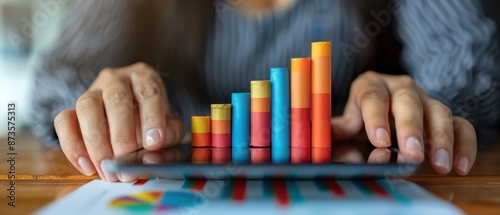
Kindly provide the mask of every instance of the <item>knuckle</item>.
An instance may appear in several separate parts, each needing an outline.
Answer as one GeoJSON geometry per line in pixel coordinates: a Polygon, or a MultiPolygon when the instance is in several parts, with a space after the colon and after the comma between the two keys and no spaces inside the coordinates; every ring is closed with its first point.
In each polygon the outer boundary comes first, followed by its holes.
{"type": "Polygon", "coordinates": [[[419,98],[415,93],[411,91],[406,89],[403,89],[398,92],[397,92],[394,98],[394,101],[398,102],[403,103],[406,105],[408,105],[417,110],[421,110],[422,106],[421,102],[419,98]]]}
{"type": "Polygon", "coordinates": [[[405,86],[413,86],[414,84],[414,80],[411,76],[407,75],[400,75],[399,80],[400,83],[405,86]]]}
{"type": "Polygon", "coordinates": [[[475,132],[475,128],[474,127],[467,119],[460,117],[454,117],[454,129],[466,129],[471,130],[475,132]]]}
{"type": "Polygon", "coordinates": [[[439,128],[432,131],[432,139],[435,141],[440,141],[441,143],[452,144],[453,137],[453,133],[449,131],[445,128],[439,128]]]}
{"type": "Polygon", "coordinates": [[[99,150],[104,145],[105,141],[106,140],[104,135],[100,131],[96,130],[91,136],[86,137],[84,141],[87,148],[87,149],[92,150],[99,150]]]}
{"type": "Polygon", "coordinates": [[[77,100],[76,105],[76,111],[80,113],[84,113],[100,105],[101,103],[101,99],[96,95],[92,93],[85,93],[77,100]]]}
{"type": "Polygon", "coordinates": [[[144,62],[139,62],[137,63],[136,63],[133,65],[134,69],[141,71],[149,71],[153,69],[146,63],[144,62]]]}
{"type": "Polygon", "coordinates": [[[380,90],[371,89],[363,93],[362,94],[360,97],[360,104],[361,104],[368,101],[372,102],[375,101],[385,102],[384,103],[388,102],[388,97],[385,93],[380,91],[380,90]]]}
{"type": "Polygon", "coordinates": [[[130,141],[128,141],[132,139],[133,138],[129,138],[122,134],[120,134],[112,136],[112,140],[113,148],[117,148],[121,149],[129,146],[130,141]]]}
{"type": "Polygon", "coordinates": [[[152,78],[147,78],[144,83],[137,87],[136,94],[137,99],[138,101],[142,101],[147,100],[147,99],[160,94],[161,90],[161,86],[156,80],[152,78]]]}
{"type": "Polygon", "coordinates": [[[374,78],[378,76],[379,74],[376,72],[372,70],[369,70],[364,73],[363,74],[365,77],[370,78],[374,78]]]}
{"type": "Polygon", "coordinates": [[[452,122],[453,120],[453,114],[450,108],[446,106],[440,102],[435,100],[432,100],[429,104],[431,111],[438,111],[440,117],[448,122],[452,122]]]}
{"type": "Polygon", "coordinates": [[[63,110],[59,114],[58,113],[54,119],[54,124],[55,128],[62,127],[67,127],[65,126],[68,120],[71,116],[71,111],[69,110],[63,110]]]}
{"type": "Polygon", "coordinates": [[[149,127],[152,125],[158,124],[163,121],[164,121],[165,117],[161,116],[163,115],[158,112],[150,111],[147,112],[149,113],[145,113],[142,118],[143,122],[145,127],[149,127]]]}
{"type": "Polygon", "coordinates": [[[116,75],[115,70],[116,69],[109,68],[105,68],[101,70],[98,76],[100,76],[97,78],[109,79],[115,76],[116,75]]]}
{"type": "Polygon", "coordinates": [[[113,89],[104,94],[104,102],[108,108],[112,109],[116,109],[123,106],[127,107],[131,105],[132,103],[132,99],[130,94],[127,90],[123,89],[113,89]]]}

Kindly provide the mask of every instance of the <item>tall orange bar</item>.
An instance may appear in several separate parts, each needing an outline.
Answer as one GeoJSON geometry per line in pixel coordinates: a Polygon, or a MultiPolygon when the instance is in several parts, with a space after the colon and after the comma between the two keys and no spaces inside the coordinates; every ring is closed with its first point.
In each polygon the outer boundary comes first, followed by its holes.
{"type": "Polygon", "coordinates": [[[312,60],[311,73],[311,93],[312,97],[311,112],[312,121],[311,130],[311,141],[312,147],[331,147],[331,42],[314,42],[311,46],[311,56],[312,60]]]}
{"type": "Polygon", "coordinates": [[[251,81],[251,147],[269,147],[271,139],[270,138],[270,119],[271,115],[270,110],[270,80],[265,80],[261,81],[251,81]]]}
{"type": "Polygon", "coordinates": [[[207,147],[211,146],[211,117],[209,116],[192,116],[191,123],[192,125],[191,146],[196,147],[207,147]]]}
{"type": "Polygon", "coordinates": [[[291,129],[291,147],[311,147],[311,122],[310,118],[311,104],[311,58],[293,58],[291,61],[291,129]]]}
{"type": "Polygon", "coordinates": [[[211,142],[212,147],[231,147],[231,104],[211,104],[211,119],[212,119],[211,123],[212,143],[211,142]]]}

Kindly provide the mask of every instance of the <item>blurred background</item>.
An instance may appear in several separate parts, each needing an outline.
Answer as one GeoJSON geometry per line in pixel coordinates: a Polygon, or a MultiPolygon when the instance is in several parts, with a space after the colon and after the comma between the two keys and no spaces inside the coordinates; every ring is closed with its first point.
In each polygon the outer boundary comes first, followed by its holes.
{"type": "MultiPolygon", "coordinates": [[[[57,35],[59,23],[65,12],[65,9],[75,0],[0,0],[0,117],[1,121],[7,120],[7,103],[11,102],[15,102],[17,106],[16,111],[16,115],[17,129],[24,129],[30,122],[30,99],[29,95],[33,71],[37,63],[38,56],[55,41],[55,35],[57,35]]],[[[486,15],[495,21],[498,29],[500,21],[500,1],[496,0],[482,0],[486,15]]],[[[0,123],[0,139],[5,137],[7,132],[7,123],[0,123]]],[[[497,40],[500,41],[500,35],[497,30],[497,40]]]]}

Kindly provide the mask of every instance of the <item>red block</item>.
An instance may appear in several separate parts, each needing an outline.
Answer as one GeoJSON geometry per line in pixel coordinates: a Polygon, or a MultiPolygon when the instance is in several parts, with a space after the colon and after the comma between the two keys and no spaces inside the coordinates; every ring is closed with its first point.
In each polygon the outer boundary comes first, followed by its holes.
{"type": "Polygon", "coordinates": [[[270,116],[271,116],[270,112],[252,112],[251,115],[251,146],[254,147],[269,147],[270,145],[270,116]]]}

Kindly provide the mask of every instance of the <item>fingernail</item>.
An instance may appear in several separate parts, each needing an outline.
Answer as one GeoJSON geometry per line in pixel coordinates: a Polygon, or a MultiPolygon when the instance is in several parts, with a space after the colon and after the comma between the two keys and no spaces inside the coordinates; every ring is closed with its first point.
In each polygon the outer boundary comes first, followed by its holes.
{"type": "Polygon", "coordinates": [[[421,153],[422,147],[418,139],[414,137],[411,137],[407,139],[406,144],[406,150],[410,152],[416,152],[421,153]]]}
{"type": "Polygon", "coordinates": [[[448,170],[450,166],[449,163],[449,156],[447,151],[443,149],[439,149],[435,154],[435,159],[434,161],[435,165],[446,169],[447,170],[448,170]]]}
{"type": "Polygon", "coordinates": [[[101,162],[101,169],[105,177],[105,180],[108,182],[116,182],[118,180],[116,174],[110,170],[111,160],[107,159],[106,159],[101,162]]]}
{"type": "Polygon", "coordinates": [[[389,136],[388,132],[384,129],[382,128],[380,128],[376,130],[376,135],[377,141],[381,144],[385,146],[389,146],[391,144],[387,141],[390,139],[389,136]]]}
{"type": "Polygon", "coordinates": [[[126,182],[131,181],[136,178],[137,178],[136,176],[126,173],[122,172],[121,174],[120,172],[120,181],[122,181],[126,182]]]}
{"type": "Polygon", "coordinates": [[[465,157],[461,157],[458,163],[458,167],[462,172],[467,173],[467,171],[469,163],[468,159],[465,157]]]}
{"type": "Polygon", "coordinates": [[[161,136],[158,130],[153,128],[154,129],[149,129],[146,133],[146,140],[145,145],[150,146],[155,145],[161,138],[161,136]]]}
{"type": "Polygon", "coordinates": [[[406,144],[406,152],[407,152],[409,156],[406,159],[411,162],[415,162],[417,163],[422,162],[423,158],[424,160],[423,151],[423,147],[418,139],[414,137],[411,137],[407,139],[406,144]]]}
{"type": "Polygon", "coordinates": [[[92,164],[88,158],[84,157],[80,157],[79,159],[78,157],[78,163],[82,170],[84,175],[90,176],[94,174],[95,174],[96,170],[94,169],[92,164]]]}
{"type": "Polygon", "coordinates": [[[175,140],[175,131],[174,133],[173,129],[167,128],[166,131],[166,144],[167,146],[173,144],[173,143],[175,140]]]}

